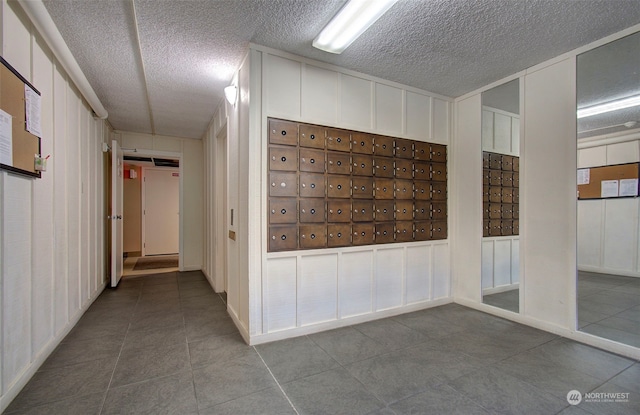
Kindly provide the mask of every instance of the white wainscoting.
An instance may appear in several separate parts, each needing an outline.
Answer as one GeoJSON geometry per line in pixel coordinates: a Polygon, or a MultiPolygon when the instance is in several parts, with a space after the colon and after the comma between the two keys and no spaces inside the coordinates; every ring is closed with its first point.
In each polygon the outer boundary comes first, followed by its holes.
{"type": "Polygon", "coordinates": [[[483,238],[482,245],[482,284],[483,294],[489,294],[509,290],[518,286],[519,282],[519,236],[506,236],[504,237],[491,237],[483,238]]]}

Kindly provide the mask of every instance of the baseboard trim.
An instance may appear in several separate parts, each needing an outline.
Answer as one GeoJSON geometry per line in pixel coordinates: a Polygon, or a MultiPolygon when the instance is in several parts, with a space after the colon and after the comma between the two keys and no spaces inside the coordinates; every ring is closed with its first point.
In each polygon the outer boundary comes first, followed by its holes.
{"type": "Polygon", "coordinates": [[[500,286],[496,287],[486,288],[482,291],[483,295],[489,295],[494,294],[501,293],[518,289],[519,287],[519,283],[514,283],[516,284],[512,284],[500,286]]]}
{"type": "Polygon", "coordinates": [[[625,270],[605,268],[599,267],[579,265],[577,268],[579,272],[580,271],[596,273],[630,277],[640,278],[640,272],[629,271],[625,270]]]}

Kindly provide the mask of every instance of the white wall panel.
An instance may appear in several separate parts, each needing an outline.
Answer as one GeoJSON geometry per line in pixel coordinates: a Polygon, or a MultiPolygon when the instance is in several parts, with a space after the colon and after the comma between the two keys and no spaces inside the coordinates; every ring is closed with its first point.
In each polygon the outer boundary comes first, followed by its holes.
{"type": "Polygon", "coordinates": [[[391,135],[403,135],[403,118],[404,112],[403,93],[402,89],[385,85],[376,82],[375,86],[376,94],[375,100],[376,106],[376,129],[384,133],[391,135]]]}
{"type": "Polygon", "coordinates": [[[263,302],[265,318],[265,331],[272,332],[296,327],[296,295],[297,287],[296,283],[297,275],[297,262],[296,257],[290,257],[288,258],[276,258],[267,260],[266,274],[264,280],[264,295],[263,302]]]}
{"type": "Polygon", "coordinates": [[[301,326],[337,319],[337,292],[338,258],[337,254],[330,254],[328,255],[322,255],[302,256],[300,262],[300,273],[298,279],[298,302],[297,306],[298,314],[298,324],[301,326]]]}
{"type": "Polygon", "coordinates": [[[483,239],[482,244],[482,289],[495,287],[494,280],[494,244],[493,240],[483,239]]]}
{"type": "Polygon", "coordinates": [[[494,113],[494,148],[496,152],[501,153],[511,153],[511,117],[498,113],[494,113]]]}
{"type": "Polygon", "coordinates": [[[406,304],[410,304],[428,300],[430,296],[432,273],[432,246],[408,246],[406,249],[406,304]]]}
{"type": "Polygon", "coordinates": [[[511,121],[512,123],[511,132],[512,130],[512,137],[511,148],[514,155],[520,155],[520,119],[513,117],[511,121]]]}
{"type": "Polygon", "coordinates": [[[80,266],[80,304],[84,304],[89,296],[89,250],[90,246],[89,219],[89,201],[88,184],[89,176],[88,131],[89,115],[86,111],[86,109],[81,103],[80,110],[80,118],[79,145],[80,153],[77,161],[76,170],[79,174],[80,184],[80,246],[79,254],[80,266]]]}
{"type": "Polygon", "coordinates": [[[300,102],[301,88],[301,63],[273,55],[265,55],[266,86],[267,108],[268,115],[296,119],[300,118],[301,108],[300,102]]]}
{"type": "Polygon", "coordinates": [[[433,259],[433,292],[432,299],[437,299],[451,296],[450,258],[449,249],[449,244],[437,244],[432,247],[433,259]]]}
{"type": "Polygon", "coordinates": [[[603,166],[607,164],[607,155],[606,146],[597,146],[599,147],[584,148],[578,150],[578,168],[585,168],[590,167],[603,166]]]}
{"type": "Polygon", "coordinates": [[[348,75],[342,74],[340,77],[340,100],[338,107],[340,110],[339,117],[339,121],[350,127],[357,129],[370,129],[372,121],[372,82],[364,79],[348,75]]]}
{"type": "Polygon", "coordinates": [[[451,118],[450,111],[450,103],[441,99],[433,98],[433,135],[431,139],[439,143],[448,143],[450,139],[450,122],[451,118]]]}
{"type": "Polygon", "coordinates": [[[638,247],[637,242],[638,216],[638,198],[632,199],[609,199],[605,200],[604,254],[604,267],[608,269],[617,269],[627,271],[634,271],[636,267],[638,247]],[[635,230],[629,233],[629,229],[635,230]]]}
{"type": "Polygon", "coordinates": [[[595,200],[582,200],[578,201],[577,212],[577,231],[578,239],[577,243],[578,249],[577,258],[578,264],[578,268],[585,266],[594,267],[602,267],[602,259],[603,217],[603,213],[605,204],[604,200],[597,199],[595,200]]]}
{"type": "Polygon", "coordinates": [[[606,149],[607,157],[606,164],[611,165],[629,163],[638,162],[640,154],[639,145],[639,141],[635,140],[626,142],[607,145],[607,151],[606,149]]]}
{"type": "Polygon", "coordinates": [[[520,243],[519,239],[513,238],[511,244],[511,283],[514,284],[519,283],[520,279],[520,243]]]}
{"type": "Polygon", "coordinates": [[[203,242],[203,227],[204,215],[203,208],[204,200],[203,196],[204,166],[203,149],[201,140],[197,140],[183,139],[183,148],[184,164],[183,171],[184,177],[182,181],[183,191],[183,204],[181,213],[184,217],[182,224],[184,228],[183,231],[183,251],[184,263],[183,265],[185,269],[201,269],[203,258],[202,244],[203,242]]]}
{"type": "Polygon", "coordinates": [[[432,114],[431,107],[431,99],[429,96],[416,93],[410,91],[406,91],[406,112],[406,135],[411,138],[422,141],[427,141],[430,139],[431,127],[431,118],[432,114]]]}
{"type": "Polygon", "coordinates": [[[2,15],[3,23],[3,58],[23,76],[29,80],[31,79],[31,59],[30,55],[31,45],[31,38],[28,20],[16,2],[3,2],[4,6],[2,15]]]}
{"type": "Polygon", "coordinates": [[[68,137],[67,143],[68,147],[68,160],[75,162],[76,168],[67,170],[67,203],[68,225],[68,288],[69,292],[68,299],[69,313],[70,317],[74,317],[79,310],[80,306],[80,258],[81,254],[80,227],[80,183],[81,178],[77,168],[79,164],[80,152],[80,146],[79,131],[80,125],[79,112],[80,101],[74,90],[71,90],[67,95],[67,124],[69,127],[67,131],[68,137]]]}
{"type": "Polygon", "coordinates": [[[378,311],[401,306],[402,302],[404,275],[404,248],[386,248],[377,250],[375,260],[375,288],[376,294],[375,309],[378,311]]]}
{"type": "Polygon", "coordinates": [[[341,254],[339,268],[338,284],[339,318],[343,318],[372,312],[372,304],[373,294],[372,290],[373,268],[373,251],[366,251],[364,252],[346,252],[341,254]]]}
{"type": "Polygon", "coordinates": [[[177,138],[167,137],[153,136],[153,143],[152,148],[157,151],[178,152],[182,152],[182,143],[183,139],[177,138]]]}
{"type": "Polygon", "coordinates": [[[333,125],[337,122],[338,116],[336,104],[338,100],[338,73],[334,71],[329,70],[310,65],[304,65],[303,68],[301,103],[302,107],[302,118],[314,121],[318,123],[325,123],[329,125],[333,125]]]}
{"type": "Polygon", "coordinates": [[[491,151],[495,148],[494,143],[494,112],[488,110],[482,109],[482,151],[491,151]]]}
{"type": "Polygon", "coordinates": [[[494,244],[494,282],[495,286],[502,286],[511,284],[511,240],[496,240],[494,244]]]}

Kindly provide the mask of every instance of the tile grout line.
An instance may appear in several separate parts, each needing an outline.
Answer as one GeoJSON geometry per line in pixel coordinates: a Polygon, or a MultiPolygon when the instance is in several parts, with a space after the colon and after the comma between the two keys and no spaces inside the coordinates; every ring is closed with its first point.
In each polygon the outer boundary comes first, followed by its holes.
{"type": "Polygon", "coordinates": [[[269,367],[266,363],[261,355],[254,345],[252,347],[259,357],[267,369],[269,373],[276,383],[278,387],[283,394],[294,411],[297,415],[300,415],[293,403],[288,396],[274,375],[269,367]]]}

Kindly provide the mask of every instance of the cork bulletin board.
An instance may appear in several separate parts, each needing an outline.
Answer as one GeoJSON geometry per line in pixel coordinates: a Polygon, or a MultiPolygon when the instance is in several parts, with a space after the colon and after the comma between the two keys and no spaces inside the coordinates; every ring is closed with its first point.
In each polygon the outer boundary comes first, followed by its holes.
{"type": "Polygon", "coordinates": [[[638,197],[639,163],[628,163],[624,164],[578,169],[578,199],[582,200],[587,199],[618,198],[621,197],[638,197]]]}
{"type": "Polygon", "coordinates": [[[36,94],[41,95],[32,85],[4,59],[0,56],[0,109],[8,114],[11,118],[11,136],[12,160],[11,164],[0,164],[0,169],[27,176],[41,178],[41,171],[35,171],[34,157],[41,154],[41,138],[27,131],[26,126],[25,85],[29,86],[36,94]]]}

